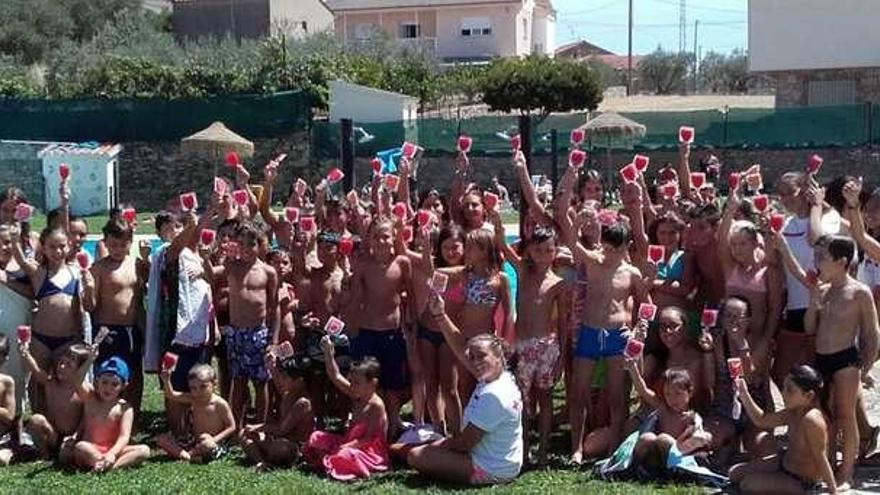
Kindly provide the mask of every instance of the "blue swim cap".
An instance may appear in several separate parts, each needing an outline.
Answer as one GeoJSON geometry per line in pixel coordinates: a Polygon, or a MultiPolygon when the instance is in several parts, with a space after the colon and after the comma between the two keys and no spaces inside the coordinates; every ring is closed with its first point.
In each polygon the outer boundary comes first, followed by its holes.
{"type": "Polygon", "coordinates": [[[123,383],[128,383],[130,378],[129,368],[123,359],[114,356],[101,363],[96,374],[96,377],[105,374],[111,374],[115,375],[121,379],[123,383]]]}

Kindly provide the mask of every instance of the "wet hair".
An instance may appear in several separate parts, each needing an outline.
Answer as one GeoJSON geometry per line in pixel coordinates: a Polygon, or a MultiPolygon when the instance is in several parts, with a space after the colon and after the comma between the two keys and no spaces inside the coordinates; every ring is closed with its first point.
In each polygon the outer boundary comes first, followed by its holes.
{"type": "Polygon", "coordinates": [[[502,367],[506,369],[507,367],[507,357],[510,352],[507,342],[495,335],[490,333],[483,333],[476,335],[467,340],[466,349],[473,345],[481,345],[485,344],[494,354],[502,360],[502,367]]]}
{"type": "Polygon", "coordinates": [[[665,224],[671,224],[678,234],[682,234],[686,227],[686,224],[679,215],[672,211],[667,211],[659,217],[654,220],[649,226],[648,233],[649,238],[653,243],[657,243],[657,231],[660,225],[665,224]]]}
{"type": "Polygon", "coordinates": [[[501,270],[502,261],[499,251],[495,242],[495,234],[488,229],[482,228],[478,228],[467,233],[465,237],[465,244],[474,244],[487,253],[487,264],[491,271],[496,272],[501,270]]]}
{"type": "Polygon", "coordinates": [[[7,336],[0,334],[0,360],[6,360],[8,356],[9,352],[9,340],[7,336]]]}
{"type": "Polygon", "coordinates": [[[787,377],[800,389],[805,392],[811,392],[818,396],[822,391],[824,384],[821,376],[813,367],[806,365],[801,365],[793,367],[787,377]]]}
{"type": "Polygon", "coordinates": [[[238,229],[241,224],[241,221],[237,219],[226,219],[219,224],[217,229],[218,235],[225,231],[229,231],[229,232],[232,237],[236,237],[238,229]]]}
{"type": "Polygon", "coordinates": [[[235,237],[238,239],[239,243],[245,246],[257,246],[260,240],[263,235],[262,231],[250,222],[246,222],[239,224],[235,230],[235,237]]]}
{"type": "Polygon", "coordinates": [[[783,174],[778,178],[776,183],[777,187],[782,184],[790,185],[795,188],[801,188],[804,184],[807,175],[803,172],[795,171],[790,171],[783,174]]]}
{"type": "Polygon", "coordinates": [[[692,394],[694,390],[694,383],[688,371],[681,369],[667,369],[664,373],[664,379],[666,386],[672,386],[679,387],[692,394]]]}
{"type": "Polygon", "coordinates": [[[177,217],[170,212],[166,211],[160,211],[155,215],[154,219],[156,234],[160,233],[163,228],[168,224],[177,221],[177,217]]]}
{"type": "Polygon", "coordinates": [[[371,356],[367,356],[352,363],[349,369],[349,373],[360,375],[369,381],[378,380],[381,372],[381,367],[379,361],[375,358],[371,356]]]}
{"type": "Polygon", "coordinates": [[[278,249],[270,249],[266,255],[266,261],[271,264],[278,260],[279,260],[286,256],[289,258],[289,253],[285,251],[278,249]]]}
{"type": "Polygon", "coordinates": [[[191,368],[187,374],[187,381],[197,380],[203,382],[205,381],[216,382],[216,373],[212,366],[205,364],[197,364],[191,368]]]}
{"type": "Polygon", "coordinates": [[[52,354],[52,359],[54,364],[62,357],[67,357],[74,361],[77,367],[81,366],[88,358],[90,354],[89,348],[83,344],[73,344],[57,348],[52,354]]]}
{"type": "MultiPolygon", "coordinates": [[[[59,227],[57,228],[50,228],[48,227],[41,232],[39,239],[41,245],[45,245],[47,240],[54,235],[59,235],[63,236],[66,242],[68,238],[68,235],[66,231],[59,227]]],[[[22,231],[22,236],[24,236],[24,231],[22,231]]]]}
{"type": "Polygon", "coordinates": [[[632,239],[630,227],[625,222],[618,221],[611,225],[602,227],[601,232],[601,242],[608,244],[616,248],[622,247],[628,244],[632,239]]]}
{"type": "Polygon", "coordinates": [[[119,219],[111,217],[102,229],[103,235],[107,238],[111,238],[127,240],[129,241],[133,239],[133,231],[130,225],[119,219]]]}
{"type": "Polygon", "coordinates": [[[387,217],[375,217],[371,223],[368,230],[371,238],[373,233],[378,230],[383,228],[387,228],[393,231],[394,227],[394,222],[391,218],[387,217]]]}
{"type": "Polygon", "coordinates": [[[824,247],[828,252],[834,261],[845,259],[848,268],[856,256],[856,244],[851,238],[843,235],[833,234],[827,234],[819,238],[816,242],[816,247],[824,247]]]}
{"type": "Polygon", "coordinates": [[[546,227],[536,227],[526,239],[520,244],[519,249],[520,251],[525,253],[528,248],[533,245],[538,245],[548,241],[556,241],[557,237],[554,229],[546,227]]]}
{"type": "Polygon", "coordinates": [[[597,170],[593,169],[585,169],[581,174],[578,180],[577,187],[577,195],[580,196],[584,187],[587,182],[596,182],[600,184],[604,193],[605,189],[605,185],[602,179],[601,175],[597,170]]]}
{"type": "Polygon", "coordinates": [[[282,360],[277,363],[277,368],[290,378],[295,379],[304,379],[308,370],[307,366],[304,366],[301,360],[296,359],[296,358],[292,356],[282,360]]]}
{"type": "Polygon", "coordinates": [[[708,203],[706,204],[696,206],[690,209],[688,213],[691,220],[702,220],[707,222],[713,226],[717,226],[720,221],[721,213],[718,207],[713,203],[708,203]]]}
{"type": "Polygon", "coordinates": [[[759,231],[756,225],[750,221],[741,221],[743,220],[734,222],[730,231],[731,235],[739,233],[743,233],[747,235],[753,242],[757,242],[759,238],[759,231]]]}
{"type": "Polygon", "coordinates": [[[454,223],[446,223],[439,231],[435,245],[436,246],[435,253],[435,265],[438,267],[446,267],[450,265],[443,259],[442,250],[442,245],[446,240],[451,238],[460,241],[463,245],[465,241],[465,234],[463,229],[458,225],[454,223]]]}
{"type": "Polygon", "coordinates": [[[735,301],[744,304],[746,309],[745,314],[746,317],[751,317],[752,312],[751,305],[747,298],[742,297],[737,295],[732,295],[726,297],[723,301],[720,307],[721,315],[722,318],[719,318],[719,321],[722,321],[723,315],[724,309],[726,306],[727,302],[735,301]]]}
{"type": "Polygon", "coordinates": [[[848,175],[843,175],[834,178],[826,187],[825,199],[829,205],[842,214],[846,208],[846,200],[843,195],[843,187],[849,182],[857,182],[858,178],[848,175]]]}

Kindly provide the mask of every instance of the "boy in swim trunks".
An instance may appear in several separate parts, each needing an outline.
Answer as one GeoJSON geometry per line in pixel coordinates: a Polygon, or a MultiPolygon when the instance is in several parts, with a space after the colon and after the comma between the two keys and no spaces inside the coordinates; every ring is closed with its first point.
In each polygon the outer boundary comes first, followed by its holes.
{"type": "MultiPolygon", "coordinates": [[[[31,354],[29,341],[19,345],[23,367],[31,376],[31,380],[41,384],[46,392],[46,406],[43,414],[32,414],[23,427],[31,435],[42,458],[48,460],[60,452],[62,464],[67,463],[73,445],[70,440],[77,430],[81,419],[83,407],[82,399],[77,393],[77,387],[74,381],[80,378],[77,372],[89,357],[89,348],[84,345],[78,344],[63,347],[53,353],[53,367],[51,373],[41,369],[31,354]]],[[[82,385],[90,389],[90,384],[82,385]]]]}
{"type": "Polygon", "coordinates": [[[843,462],[837,474],[838,488],[842,489],[851,484],[859,445],[858,427],[856,417],[856,405],[861,379],[869,382],[868,374],[878,353],[878,317],[871,290],[849,275],[849,268],[856,255],[855,242],[848,237],[836,235],[825,235],[816,242],[815,259],[819,282],[811,290],[811,301],[805,317],[805,327],[808,333],[816,333],[815,366],[828,386],[831,402],[827,405],[832,417],[833,434],[830,438],[837,438],[837,432],[843,432],[843,462]]]}
{"type": "Polygon", "coordinates": [[[369,231],[369,255],[359,259],[355,268],[354,285],[353,314],[359,318],[360,330],[352,342],[352,352],[356,360],[370,355],[378,360],[381,369],[380,384],[383,399],[387,407],[389,422],[389,438],[395,438],[401,429],[400,408],[409,385],[407,366],[407,347],[403,329],[406,310],[411,308],[403,304],[403,293],[414,294],[411,289],[412,269],[409,257],[395,255],[395,225],[388,219],[381,218],[374,221],[369,231]]]}
{"type": "Polygon", "coordinates": [[[94,264],[90,272],[83,277],[83,306],[93,317],[93,333],[97,334],[102,327],[110,331],[99,346],[98,362],[102,362],[112,356],[123,358],[131,372],[131,381],[124,391],[124,399],[134,408],[136,421],[139,414],[143,388],[143,334],[140,323],[143,317],[141,303],[149,268],[143,259],[139,261],[130,255],[133,233],[132,227],[120,219],[111,218],[103,228],[104,239],[109,255],[94,264]]]}
{"type": "MultiPolygon", "coordinates": [[[[561,374],[560,349],[567,345],[567,333],[565,329],[569,321],[569,303],[571,298],[564,280],[553,273],[552,268],[557,252],[555,232],[549,229],[538,228],[534,231],[526,245],[526,258],[512,261],[517,268],[519,284],[515,349],[518,356],[516,374],[525,403],[523,420],[526,428],[533,418],[532,395],[536,401],[540,411],[539,422],[539,432],[540,440],[538,462],[544,465],[547,461],[549,438],[553,425],[552,398],[551,393],[554,384],[561,374]]],[[[524,449],[528,456],[529,449],[527,441],[524,449]]],[[[523,439],[528,439],[527,428],[523,439]]]]}
{"type": "Polygon", "coordinates": [[[115,356],[103,362],[97,369],[94,389],[88,388],[84,382],[84,377],[98,355],[98,350],[92,347],[88,358],[78,370],[76,382],[77,392],[82,399],[84,407],[82,420],[75,438],[72,459],[74,466],[80,469],[101,472],[134,466],[143,462],[150,456],[150,448],[145,445],[129,445],[134,416],[133,408],[120,396],[131,377],[125,360],[115,356]]]}
{"type": "Polygon", "coordinates": [[[198,364],[190,369],[188,376],[189,392],[183,393],[175,391],[171,379],[171,370],[163,369],[160,374],[165,397],[170,401],[187,405],[189,409],[188,441],[179,443],[170,432],[157,438],[157,443],[171,458],[197,463],[205,463],[219,458],[227,451],[223,444],[236,432],[236,426],[230,406],[224,399],[215,393],[216,381],[216,373],[210,365],[198,364]]]}
{"type": "MultiPolygon", "coordinates": [[[[585,266],[586,277],[589,282],[587,289],[588,303],[580,320],[581,326],[576,334],[572,383],[574,402],[570,405],[572,461],[578,464],[582,462],[585,423],[592,408],[588,399],[595,365],[598,360],[606,360],[608,367],[606,381],[611,420],[610,429],[609,454],[617,448],[627,414],[624,392],[623,352],[633,320],[633,308],[651,301],[640,271],[626,260],[632,235],[629,226],[619,221],[601,228],[601,248],[594,250],[588,249],[580,243],[576,234],[580,229],[580,225],[564,225],[564,235],[577,263],[585,266]]],[[[577,224],[584,220],[580,214],[577,224]]]]}
{"type": "Polygon", "coordinates": [[[261,234],[257,228],[248,222],[238,227],[237,236],[239,247],[238,256],[228,258],[223,266],[213,268],[213,275],[227,278],[229,286],[229,324],[223,331],[226,347],[229,370],[232,378],[230,401],[236,424],[243,428],[244,413],[248,381],[253,384],[255,391],[255,404],[258,423],[265,422],[268,407],[267,384],[269,377],[264,361],[267,347],[277,333],[279,324],[278,283],[277,271],[258,258],[258,240],[261,234]]]}

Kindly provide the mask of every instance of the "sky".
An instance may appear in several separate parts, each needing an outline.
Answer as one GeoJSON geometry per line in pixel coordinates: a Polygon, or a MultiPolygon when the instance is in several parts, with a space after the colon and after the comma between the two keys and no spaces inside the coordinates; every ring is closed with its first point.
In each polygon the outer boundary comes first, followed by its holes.
{"type": "MultiPolygon", "coordinates": [[[[551,0],[557,12],[556,35],[557,46],[572,41],[583,39],[621,55],[627,53],[628,0],[551,0]]],[[[710,51],[728,53],[734,49],[747,47],[747,14],[748,0],[686,0],[686,41],[687,51],[694,51],[694,22],[699,19],[698,40],[699,52],[703,55],[710,51]]],[[[633,0],[634,35],[633,40],[633,53],[638,54],[650,53],[660,46],[667,50],[677,51],[679,47],[679,10],[680,0],[633,0]]]]}

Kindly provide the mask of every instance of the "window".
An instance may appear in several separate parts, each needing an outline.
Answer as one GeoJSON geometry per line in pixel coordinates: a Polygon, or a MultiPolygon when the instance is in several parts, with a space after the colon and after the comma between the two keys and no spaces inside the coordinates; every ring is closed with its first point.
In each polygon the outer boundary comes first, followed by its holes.
{"type": "Polygon", "coordinates": [[[466,37],[473,37],[492,36],[492,29],[490,19],[483,17],[467,17],[462,19],[461,24],[461,36],[466,37]]]}
{"type": "Polygon", "coordinates": [[[528,23],[528,19],[524,18],[523,18],[522,22],[523,30],[523,40],[528,40],[529,38],[529,32],[528,28],[529,24],[528,23]]]}
{"type": "Polygon", "coordinates": [[[414,39],[420,37],[420,25],[412,23],[402,23],[399,28],[399,38],[406,39],[414,39]]]}

